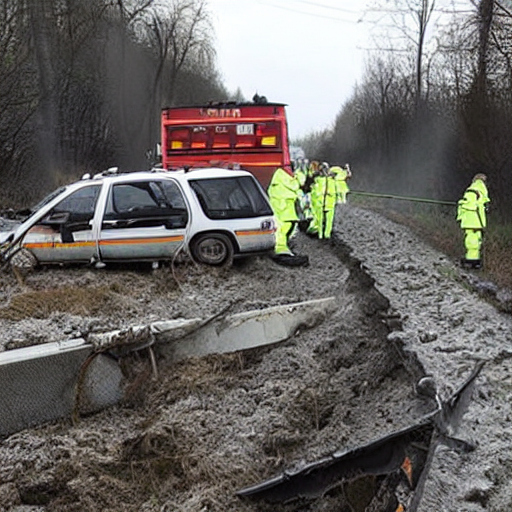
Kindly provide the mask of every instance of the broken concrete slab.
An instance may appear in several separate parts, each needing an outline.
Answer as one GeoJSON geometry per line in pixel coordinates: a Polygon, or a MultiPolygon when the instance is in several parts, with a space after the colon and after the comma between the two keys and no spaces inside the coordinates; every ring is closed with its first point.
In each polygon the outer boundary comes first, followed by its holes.
{"type": "MultiPolygon", "coordinates": [[[[0,353],[0,409],[2,413],[0,417],[0,437],[25,428],[71,415],[76,405],[76,387],[82,366],[93,351],[91,346],[82,339],[75,339],[13,350],[0,353]]],[[[121,386],[122,374],[116,361],[105,355],[101,355],[92,361],[82,379],[81,392],[81,412],[92,412],[117,403],[121,397],[121,386]]]]}
{"type": "Polygon", "coordinates": [[[210,354],[234,352],[277,343],[288,339],[296,333],[301,327],[310,328],[322,322],[327,314],[335,309],[335,297],[273,307],[262,310],[255,310],[228,316],[216,322],[206,325],[197,331],[179,339],[166,339],[165,325],[157,325],[154,329],[161,329],[157,334],[157,340],[167,341],[158,348],[158,352],[174,361],[190,357],[196,357],[210,354]]]}
{"type": "Polygon", "coordinates": [[[233,352],[277,343],[290,338],[301,328],[310,328],[322,322],[336,307],[335,297],[278,306],[210,319],[181,319],[156,322],[146,325],[132,326],[124,330],[92,334],[86,339],[81,338],[17,349],[0,353],[0,410],[4,411],[0,418],[0,436],[7,435],[25,428],[78,413],[90,413],[118,403],[123,397],[123,377],[117,358],[135,350],[140,350],[151,347],[152,353],[161,364],[169,364],[188,357],[201,357],[209,354],[233,352]]]}

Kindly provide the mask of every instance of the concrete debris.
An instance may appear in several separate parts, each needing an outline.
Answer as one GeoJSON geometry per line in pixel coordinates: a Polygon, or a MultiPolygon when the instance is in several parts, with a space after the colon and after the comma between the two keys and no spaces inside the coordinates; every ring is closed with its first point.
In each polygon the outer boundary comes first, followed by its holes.
{"type": "Polygon", "coordinates": [[[277,343],[289,339],[299,329],[317,326],[335,306],[335,301],[334,297],[267,308],[217,318],[215,322],[198,318],[154,322],[148,325],[132,326],[123,330],[90,334],[86,340],[82,338],[38,345],[7,351],[0,353],[0,410],[5,411],[0,417],[0,437],[37,424],[76,414],[93,412],[115,404],[123,398],[123,376],[117,360],[131,352],[153,347],[156,353],[150,353],[155,373],[158,360],[167,365],[185,358],[233,352],[277,343]]]}

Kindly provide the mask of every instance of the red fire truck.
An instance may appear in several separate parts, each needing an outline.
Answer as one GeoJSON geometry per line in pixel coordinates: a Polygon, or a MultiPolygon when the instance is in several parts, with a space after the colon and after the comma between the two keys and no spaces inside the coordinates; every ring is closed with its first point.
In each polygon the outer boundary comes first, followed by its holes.
{"type": "Polygon", "coordinates": [[[256,101],[252,103],[215,103],[199,106],[165,108],[162,112],[161,125],[161,136],[162,164],[165,169],[174,169],[186,167],[212,167],[239,168],[251,171],[266,190],[275,168],[282,167],[291,172],[285,104],[256,101]]]}

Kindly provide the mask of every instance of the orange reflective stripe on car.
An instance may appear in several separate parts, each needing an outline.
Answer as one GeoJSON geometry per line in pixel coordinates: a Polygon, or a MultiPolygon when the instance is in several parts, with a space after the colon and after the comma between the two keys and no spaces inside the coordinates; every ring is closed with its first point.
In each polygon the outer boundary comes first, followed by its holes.
{"type": "Polygon", "coordinates": [[[99,245],[121,245],[138,244],[142,243],[146,244],[151,243],[159,243],[180,242],[184,240],[184,235],[178,235],[176,236],[167,237],[149,238],[144,238],[144,237],[132,239],[120,239],[104,240],[100,240],[99,245]]]}
{"type": "Polygon", "coordinates": [[[271,235],[275,233],[275,229],[271,229],[273,230],[236,230],[235,233],[238,236],[254,236],[267,235],[271,235]]]}
{"type": "MultiPolygon", "coordinates": [[[[159,243],[180,242],[184,240],[184,236],[178,235],[179,236],[152,238],[146,238],[142,237],[137,239],[124,239],[102,240],[98,243],[101,245],[117,245],[147,243],[159,243]]],[[[69,242],[71,243],[53,242],[30,243],[22,244],[28,249],[62,249],[83,247],[96,246],[96,241],[84,241],[82,242],[69,242]]]]}
{"type": "Polygon", "coordinates": [[[82,247],[95,246],[95,241],[83,241],[81,242],[73,242],[69,243],[55,242],[28,243],[24,243],[23,246],[28,249],[50,249],[48,248],[57,249],[61,249],[82,247]]]}

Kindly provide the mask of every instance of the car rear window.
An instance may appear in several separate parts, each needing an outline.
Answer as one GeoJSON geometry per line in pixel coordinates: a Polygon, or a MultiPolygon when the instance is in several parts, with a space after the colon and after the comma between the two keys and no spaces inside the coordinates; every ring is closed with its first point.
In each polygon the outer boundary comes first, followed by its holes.
{"type": "Polygon", "coordinates": [[[223,219],[246,218],[269,215],[272,215],[272,211],[266,198],[261,188],[251,176],[239,176],[241,177],[218,178],[195,180],[190,180],[190,185],[197,197],[206,216],[212,219],[223,219]]]}

